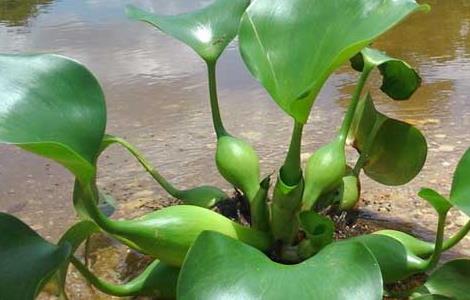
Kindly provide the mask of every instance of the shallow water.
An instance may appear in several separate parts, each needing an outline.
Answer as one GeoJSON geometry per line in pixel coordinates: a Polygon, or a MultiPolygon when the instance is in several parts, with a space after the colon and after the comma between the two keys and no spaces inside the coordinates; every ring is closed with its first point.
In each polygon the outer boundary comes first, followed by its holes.
{"type": "MultiPolygon", "coordinates": [[[[84,63],[97,75],[106,93],[108,109],[108,132],[126,137],[141,149],[169,180],[182,187],[188,187],[208,183],[230,188],[218,175],[213,161],[214,137],[210,118],[205,67],[191,49],[143,24],[126,20],[123,9],[129,3],[170,14],[187,11],[204,5],[211,1],[123,0],[44,0],[28,1],[0,0],[0,52],[53,52],[72,57],[84,63]]],[[[424,185],[448,192],[452,172],[458,160],[470,143],[470,0],[465,0],[426,1],[433,6],[432,12],[413,16],[376,42],[375,46],[407,61],[418,69],[423,78],[423,85],[410,101],[397,103],[385,98],[377,88],[380,84],[377,75],[371,84],[373,96],[382,112],[414,124],[426,134],[430,149],[427,163],[422,173],[406,187],[385,187],[364,178],[363,204],[368,212],[385,219],[420,224],[410,229],[415,233],[431,239],[436,220],[430,208],[416,197],[416,192],[424,185]]],[[[57,165],[12,147],[0,146],[0,209],[19,216],[48,238],[55,239],[75,220],[71,204],[72,177],[57,165]]],[[[221,107],[226,125],[233,134],[248,139],[262,156],[262,170],[265,175],[275,171],[282,161],[290,134],[291,123],[260,86],[247,72],[240,58],[236,45],[231,45],[221,59],[218,68],[221,107]]],[[[155,185],[137,164],[120,150],[112,149],[100,162],[100,184],[118,199],[124,214],[139,214],[142,207],[153,208],[171,202],[161,189],[155,185]]],[[[309,153],[332,137],[339,124],[357,77],[348,66],[343,66],[327,83],[318,99],[305,132],[303,152],[309,153]]],[[[454,213],[450,225],[451,231],[467,220],[458,213],[454,213]]],[[[470,256],[470,238],[457,250],[470,256]]]]}

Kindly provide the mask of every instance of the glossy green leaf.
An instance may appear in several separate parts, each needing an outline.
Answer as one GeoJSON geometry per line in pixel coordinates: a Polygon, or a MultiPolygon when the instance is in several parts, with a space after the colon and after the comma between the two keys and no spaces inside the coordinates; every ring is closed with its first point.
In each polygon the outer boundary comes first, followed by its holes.
{"type": "Polygon", "coordinates": [[[222,53],[226,47],[234,38],[237,35],[240,19],[246,8],[249,4],[250,0],[218,0],[202,9],[197,11],[174,16],[155,15],[132,6],[127,6],[127,14],[130,18],[146,22],[156,27],[163,32],[179,40],[192,48],[205,60],[209,62],[215,61],[222,53]]]}
{"type": "Polygon", "coordinates": [[[0,142],[17,145],[27,150],[57,161],[66,167],[81,179],[87,180],[93,176],[95,172],[94,166],[104,133],[106,121],[106,112],[103,93],[99,84],[94,76],[83,65],[64,57],[55,55],[42,54],[38,55],[0,55],[0,130],[0,142]]]}
{"type": "Polygon", "coordinates": [[[407,63],[398,59],[390,57],[385,53],[375,49],[369,48],[364,48],[360,53],[351,59],[351,65],[356,70],[362,72],[365,62],[374,67],[378,67],[383,78],[381,89],[383,92],[393,99],[398,100],[405,100],[409,99],[421,84],[421,79],[417,72],[407,63]]]}
{"type": "Polygon", "coordinates": [[[64,244],[60,246],[56,246],[46,241],[25,224],[16,218],[8,214],[0,213],[0,299],[17,300],[32,300],[40,291],[42,287],[47,281],[59,268],[63,263],[67,261],[71,252],[71,248],[69,244],[64,244]]]}
{"type": "Polygon", "coordinates": [[[413,12],[423,8],[413,0],[386,0],[382,1],[370,0],[350,1],[336,0],[322,1],[300,0],[257,0],[252,3],[242,18],[239,35],[241,54],[250,71],[263,85],[280,107],[302,124],[307,121],[313,103],[322,86],[332,72],[379,36],[388,30],[413,12]]]}
{"type": "Polygon", "coordinates": [[[463,156],[459,162],[454,174],[450,196],[450,202],[459,209],[470,217],[470,149],[468,149],[463,156]]]}
{"type": "Polygon", "coordinates": [[[418,290],[418,293],[425,294],[434,294],[444,296],[452,299],[463,300],[470,300],[470,260],[466,259],[458,259],[446,263],[430,275],[423,287],[418,290]]]}
{"type": "Polygon", "coordinates": [[[436,191],[432,189],[428,188],[422,188],[418,194],[421,198],[425,200],[432,205],[435,210],[441,215],[445,215],[452,207],[448,200],[436,191]]]}
{"type": "Polygon", "coordinates": [[[354,242],[360,242],[370,250],[379,263],[384,282],[389,283],[404,279],[415,273],[419,272],[420,266],[425,263],[418,257],[414,255],[402,244],[397,240],[387,236],[371,234],[373,235],[363,235],[350,240],[354,242]]]}
{"type": "Polygon", "coordinates": [[[367,249],[359,243],[335,243],[328,246],[317,255],[297,265],[284,265],[273,262],[265,255],[257,250],[240,242],[214,232],[206,232],[202,233],[189,252],[180,274],[177,293],[179,299],[301,299],[356,300],[382,299],[382,282],[379,268],[376,261],[367,249]]]}
{"type": "Polygon", "coordinates": [[[421,170],[424,165],[427,155],[427,144],[423,135],[416,127],[401,121],[389,118],[376,110],[371,97],[368,95],[359,103],[352,129],[349,136],[354,140],[353,145],[359,151],[366,161],[363,167],[366,175],[374,180],[386,185],[402,185],[413,179],[421,170]]]}

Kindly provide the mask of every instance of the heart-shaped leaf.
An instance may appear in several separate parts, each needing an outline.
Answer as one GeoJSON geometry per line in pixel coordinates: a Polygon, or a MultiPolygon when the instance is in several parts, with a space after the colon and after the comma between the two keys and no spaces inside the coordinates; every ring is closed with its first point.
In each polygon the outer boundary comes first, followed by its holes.
{"type": "Polygon", "coordinates": [[[454,173],[451,191],[450,196],[450,202],[470,217],[470,149],[468,149],[463,156],[459,162],[457,167],[454,173]]]}
{"type": "Polygon", "coordinates": [[[466,259],[458,259],[446,263],[430,275],[424,286],[418,289],[417,293],[422,295],[431,294],[447,297],[452,299],[465,300],[470,300],[470,260],[466,259]]]}
{"type": "Polygon", "coordinates": [[[434,209],[438,212],[439,215],[445,215],[452,207],[448,200],[436,191],[432,189],[428,188],[422,188],[418,194],[421,198],[425,200],[432,205],[434,209]]]}
{"type": "Polygon", "coordinates": [[[395,25],[413,12],[426,7],[418,5],[414,0],[347,0],[312,1],[308,0],[256,0],[250,5],[242,19],[239,34],[241,54],[250,71],[263,85],[280,107],[299,122],[303,123],[307,121],[313,103],[322,86],[331,73],[372,41],[395,25]]]}
{"type": "Polygon", "coordinates": [[[62,56],[43,54],[39,55],[0,55],[0,134],[0,143],[15,144],[27,150],[54,160],[62,164],[82,180],[89,180],[95,173],[95,162],[104,133],[106,121],[106,111],[103,92],[95,77],[83,65],[62,56]]]}
{"type": "Polygon", "coordinates": [[[192,48],[205,60],[209,62],[214,62],[222,53],[226,47],[234,38],[237,35],[240,19],[246,8],[249,4],[250,0],[216,0],[214,3],[200,10],[194,12],[173,16],[168,16],[156,15],[142,10],[132,6],[127,6],[127,15],[131,18],[149,23],[169,35],[179,40],[192,48]]]}
{"type": "Polygon", "coordinates": [[[434,244],[420,240],[415,237],[408,234],[400,231],[390,230],[381,230],[373,233],[373,234],[382,235],[395,239],[401,243],[407,250],[415,255],[415,256],[424,257],[431,255],[434,250],[434,244]]]}
{"type": "Polygon", "coordinates": [[[317,255],[297,265],[284,265],[273,262],[261,252],[245,244],[217,233],[206,231],[200,235],[188,254],[180,274],[177,293],[179,299],[326,299],[333,300],[346,299],[355,300],[382,299],[382,281],[379,268],[374,258],[364,246],[358,243],[335,243],[326,247],[317,255]]]}
{"type": "Polygon", "coordinates": [[[0,299],[17,300],[25,300],[34,299],[48,279],[56,272],[63,263],[67,261],[71,252],[71,247],[67,243],[60,246],[56,246],[46,241],[25,224],[16,218],[8,214],[0,213],[0,299]]]}
{"type": "Polygon", "coordinates": [[[365,163],[363,167],[366,175],[376,181],[386,185],[402,185],[413,179],[421,170],[424,165],[427,154],[427,144],[423,135],[416,127],[401,121],[390,118],[382,114],[375,109],[371,96],[367,95],[359,104],[356,113],[354,122],[349,136],[354,138],[353,145],[361,154],[365,159],[365,163]]]}
{"type": "Polygon", "coordinates": [[[383,78],[381,90],[390,97],[395,100],[405,100],[409,99],[421,84],[421,79],[417,72],[412,67],[402,60],[390,57],[385,53],[375,49],[369,48],[364,48],[360,53],[351,59],[351,65],[356,70],[362,72],[365,60],[369,64],[375,67],[378,67],[383,78]]]}

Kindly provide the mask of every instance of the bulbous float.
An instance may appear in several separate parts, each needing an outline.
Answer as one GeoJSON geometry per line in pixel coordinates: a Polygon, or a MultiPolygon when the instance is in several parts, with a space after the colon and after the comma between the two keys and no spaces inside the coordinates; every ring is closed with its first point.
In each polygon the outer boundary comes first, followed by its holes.
{"type": "Polygon", "coordinates": [[[305,171],[305,185],[302,202],[303,210],[309,210],[316,202],[321,195],[330,191],[340,185],[346,170],[346,159],[344,149],[344,143],[340,138],[336,138],[335,140],[319,149],[309,158],[305,171]]]}
{"type": "Polygon", "coordinates": [[[215,206],[219,202],[229,198],[226,193],[219,189],[215,187],[209,186],[202,186],[186,190],[178,191],[175,198],[181,199],[185,204],[198,206],[208,208],[215,206]]]}
{"type": "Polygon", "coordinates": [[[260,175],[259,159],[254,149],[249,144],[242,140],[228,135],[219,137],[217,142],[216,159],[217,168],[222,176],[231,184],[242,191],[246,195],[251,203],[254,199],[259,188],[260,175]]]}
{"type": "Polygon", "coordinates": [[[183,205],[178,205],[165,208],[133,220],[117,221],[107,219],[108,224],[103,229],[107,231],[130,247],[148,255],[158,258],[162,262],[168,265],[175,266],[181,266],[186,254],[193,243],[202,232],[207,230],[221,233],[250,245],[263,251],[267,250],[270,246],[271,242],[270,237],[266,234],[250,228],[242,226],[215,212],[210,210],[195,206],[183,205]]]}
{"type": "Polygon", "coordinates": [[[360,192],[361,188],[359,179],[353,175],[347,175],[342,178],[342,182],[339,191],[339,205],[341,210],[350,210],[354,208],[358,202],[360,197],[360,192]]]}

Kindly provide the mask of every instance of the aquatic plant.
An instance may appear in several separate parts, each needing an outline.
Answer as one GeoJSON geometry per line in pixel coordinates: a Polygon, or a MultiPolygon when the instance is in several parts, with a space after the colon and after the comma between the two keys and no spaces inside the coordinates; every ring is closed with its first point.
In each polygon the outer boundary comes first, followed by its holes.
{"type": "Polygon", "coordinates": [[[175,16],[156,15],[131,6],[126,11],[131,18],[144,21],[191,47],[206,62],[209,84],[209,96],[213,123],[217,138],[215,161],[220,174],[243,194],[249,208],[249,226],[240,224],[211,209],[229,196],[213,185],[180,190],[165,179],[132,144],[121,138],[106,134],[106,108],[103,92],[97,80],[82,64],[65,57],[48,54],[0,54],[0,142],[13,145],[53,160],[67,168],[75,177],[73,202],[80,221],[70,228],[56,244],[48,242],[14,216],[0,212],[0,299],[34,299],[47,282],[55,282],[62,297],[67,298],[64,288],[68,268],[71,263],[96,288],[110,295],[123,296],[145,295],[161,298],[196,299],[379,299],[388,294],[387,285],[420,273],[433,272],[423,285],[399,296],[417,299],[469,299],[470,260],[462,259],[449,262],[436,269],[441,254],[461,241],[470,229],[470,222],[449,239],[445,239],[445,226],[449,210],[454,206],[470,217],[470,149],[464,154],[455,172],[450,196],[446,197],[431,189],[422,189],[418,195],[436,209],[438,225],[434,243],[425,242],[403,232],[386,230],[338,241],[334,240],[335,223],[323,212],[327,207],[346,213],[355,207],[360,197],[360,172],[382,184],[393,186],[405,185],[421,171],[427,155],[427,143],[422,133],[414,126],[386,116],[375,108],[372,97],[365,89],[370,73],[377,69],[383,78],[381,89],[392,101],[408,100],[422,83],[420,77],[409,64],[370,47],[374,40],[411,14],[430,9],[411,0],[330,0],[326,1],[294,0],[217,0],[212,4],[197,11],[175,16]],[[263,86],[282,110],[292,117],[293,129],[285,160],[274,178],[261,176],[257,152],[245,141],[231,134],[223,123],[217,95],[216,64],[224,49],[237,35],[243,59],[249,71],[263,86]],[[181,200],[183,204],[162,209],[135,219],[115,220],[101,210],[99,204],[108,199],[96,185],[98,157],[112,144],[125,148],[170,195],[181,200]],[[328,143],[313,153],[303,170],[300,156],[303,129],[320,90],[331,73],[348,61],[359,72],[357,85],[337,135],[328,143]],[[131,248],[155,259],[138,277],[124,284],[109,283],[93,274],[74,253],[87,238],[96,233],[108,235],[131,248]],[[349,142],[360,154],[354,166],[348,166],[345,150],[349,142]]]}

